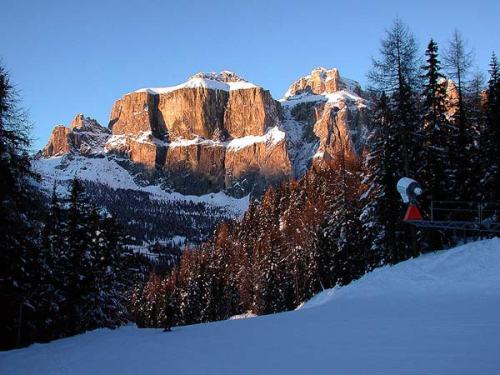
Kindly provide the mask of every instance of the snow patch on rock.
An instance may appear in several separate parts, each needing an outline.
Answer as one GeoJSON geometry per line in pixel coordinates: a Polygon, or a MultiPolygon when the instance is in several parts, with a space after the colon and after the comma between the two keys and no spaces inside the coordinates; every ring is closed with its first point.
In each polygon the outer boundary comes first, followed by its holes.
{"type": "Polygon", "coordinates": [[[265,135],[257,136],[247,136],[233,139],[226,144],[228,151],[234,151],[242,149],[250,146],[257,143],[265,143],[269,145],[273,146],[281,142],[285,139],[286,134],[284,131],[280,130],[278,126],[275,126],[268,130],[265,135]]]}
{"type": "Polygon", "coordinates": [[[166,94],[180,89],[193,88],[204,88],[214,90],[218,90],[227,91],[248,89],[257,88],[258,86],[242,79],[232,72],[226,71],[219,73],[199,73],[191,77],[188,81],[175,86],[152,88],[142,88],[133,92],[147,92],[151,94],[166,94]]]}
{"type": "Polygon", "coordinates": [[[41,175],[40,187],[49,193],[56,182],[59,195],[67,194],[67,183],[76,176],[81,179],[103,184],[114,189],[126,189],[142,191],[150,194],[151,198],[166,201],[186,201],[196,203],[205,203],[226,209],[231,216],[241,217],[249,206],[249,195],[238,199],[227,195],[223,192],[205,194],[200,196],[192,195],[186,195],[176,192],[165,191],[158,185],[141,186],[136,183],[130,173],[110,157],[91,158],[82,156],[67,155],[63,156],[32,161],[33,169],[41,175]]]}

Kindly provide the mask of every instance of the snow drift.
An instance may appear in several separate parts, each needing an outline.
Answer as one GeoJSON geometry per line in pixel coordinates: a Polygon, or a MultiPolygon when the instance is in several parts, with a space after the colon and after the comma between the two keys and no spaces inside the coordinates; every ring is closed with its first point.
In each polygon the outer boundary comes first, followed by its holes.
{"type": "Polygon", "coordinates": [[[6,374],[288,374],[500,374],[500,317],[500,239],[496,238],[422,256],[393,266],[378,269],[346,287],[324,291],[305,304],[299,311],[265,316],[175,328],[170,334],[157,329],[138,329],[130,325],[114,331],[100,330],[46,344],[33,345],[29,348],[0,353],[0,373],[6,374]]]}

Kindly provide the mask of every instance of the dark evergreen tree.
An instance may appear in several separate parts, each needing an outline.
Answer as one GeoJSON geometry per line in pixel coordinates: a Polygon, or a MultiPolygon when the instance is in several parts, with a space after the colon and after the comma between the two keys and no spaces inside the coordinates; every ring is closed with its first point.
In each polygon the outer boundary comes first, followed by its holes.
{"type": "MultiPolygon", "coordinates": [[[[446,112],[446,80],[441,71],[441,66],[438,55],[438,46],[431,38],[426,51],[426,63],[423,67],[423,78],[424,82],[422,94],[422,132],[424,136],[424,142],[422,142],[419,157],[420,165],[417,177],[424,187],[424,195],[421,199],[421,205],[427,212],[432,200],[448,200],[451,188],[450,182],[453,177],[449,163],[451,145],[450,140],[451,136],[450,127],[446,112]]],[[[425,246],[430,249],[440,249],[443,245],[443,233],[433,231],[425,234],[425,246]]]]}
{"type": "Polygon", "coordinates": [[[4,68],[0,65],[0,232],[1,244],[0,257],[0,304],[2,308],[0,314],[0,334],[2,338],[0,348],[4,348],[14,344],[20,345],[28,339],[25,334],[26,330],[27,314],[33,313],[34,306],[33,283],[36,276],[32,267],[34,263],[32,258],[36,252],[38,238],[37,204],[37,194],[31,183],[36,176],[30,169],[30,162],[28,153],[30,145],[29,132],[30,126],[26,113],[19,107],[19,99],[10,81],[9,76],[4,68]]]}
{"type": "Polygon", "coordinates": [[[457,99],[448,104],[452,110],[452,123],[455,127],[452,134],[453,152],[450,157],[454,172],[452,183],[454,187],[452,193],[455,199],[467,201],[472,199],[471,187],[473,184],[472,169],[474,168],[471,162],[471,157],[474,153],[473,146],[473,138],[471,132],[471,125],[468,118],[465,97],[465,89],[470,68],[472,64],[472,53],[468,51],[461,35],[456,29],[451,40],[444,56],[445,67],[449,75],[454,81],[456,85],[457,95],[457,99]]]}
{"type": "Polygon", "coordinates": [[[42,233],[42,239],[36,260],[38,273],[36,286],[37,304],[37,328],[38,332],[37,337],[38,340],[49,340],[60,336],[61,329],[59,316],[65,297],[63,292],[64,286],[62,282],[64,273],[67,272],[68,263],[64,253],[64,244],[65,222],[64,211],[60,204],[56,189],[56,185],[54,184],[50,205],[42,233]]]}
{"type": "Polygon", "coordinates": [[[481,146],[481,152],[482,158],[481,165],[483,173],[481,181],[481,198],[487,202],[500,202],[500,108],[500,67],[496,56],[493,52],[491,59],[489,72],[490,76],[488,83],[486,117],[485,127],[483,131],[481,146]]]}
{"type": "Polygon", "coordinates": [[[372,122],[372,130],[368,141],[369,145],[369,150],[365,163],[365,174],[363,182],[367,188],[362,197],[363,207],[361,218],[365,236],[365,242],[372,248],[374,260],[379,259],[384,263],[396,263],[409,257],[409,248],[407,230],[402,222],[402,203],[396,187],[399,177],[397,172],[401,167],[399,159],[399,143],[397,135],[398,128],[394,123],[394,117],[389,105],[387,96],[383,92],[376,104],[375,111],[372,122]]]}
{"type": "Polygon", "coordinates": [[[419,63],[417,55],[418,49],[414,36],[409,29],[400,19],[396,19],[391,28],[386,33],[386,38],[381,41],[380,59],[373,59],[373,66],[368,77],[375,90],[380,93],[385,92],[389,99],[389,103],[393,111],[393,123],[396,130],[395,134],[399,147],[399,157],[401,164],[394,172],[401,176],[412,176],[415,172],[415,162],[420,139],[416,136],[418,120],[417,94],[420,86],[419,63]]]}
{"type": "Polygon", "coordinates": [[[484,74],[479,71],[475,71],[471,76],[467,89],[467,93],[465,97],[465,103],[467,110],[468,132],[468,136],[470,140],[469,165],[470,165],[469,178],[470,183],[468,187],[470,193],[470,201],[477,202],[482,200],[481,191],[481,180],[483,176],[482,161],[482,154],[481,149],[484,142],[484,132],[486,125],[486,105],[485,96],[486,88],[484,74]]]}
{"type": "MultiPolygon", "coordinates": [[[[386,189],[395,191],[397,180],[402,177],[411,177],[415,178],[419,169],[419,158],[422,136],[420,129],[420,115],[418,103],[418,95],[420,91],[421,77],[419,69],[418,48],[414,37],[407,26],[403,24],[401,20],[396,19],[392,27],[387,33],[386,38],[381,41],[380,58],[373,60],[373,66],[368,76],[377,93],[385,92],[388,105],[391,111],[391,124],[389,132],[390,139],[385,157],[393,159],[387,163],[391,169],[387,172],[394,177],[385,183],[393,183],[394,187],[386,187],[386,189]]],[[[392,256],[394,262],[417,254],[420,250],[417,241],[416,231],[414,227],[409,227],[405,229],[407,238],[406,243],[395,243],[401,254],[392,256]],[[409,241],[410,247],[406,246],[409,241]]],[[[397,233],[391,233],[390,236],[398,237],[397,233]]],[[[399,229],[392,229],[399,232],[399,229]]]]}

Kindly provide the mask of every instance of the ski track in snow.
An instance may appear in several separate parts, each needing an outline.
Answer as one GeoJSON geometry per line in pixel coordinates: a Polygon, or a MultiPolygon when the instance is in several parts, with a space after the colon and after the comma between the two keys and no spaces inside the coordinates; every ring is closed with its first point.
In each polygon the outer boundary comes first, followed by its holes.
{"type": "Polygon", "coordinates": [[[266,316],[174,328],[172,333],[164,333],[159,329],[138,329],[132,325],[113,330],[102,329],[47,344],[35,344],[28,348],[0,353],[0,374],[271,374],[500,374],[500,358],[500,239],[496,238],[422,256],[391,267],[380,268],[345,287],[322,292],[297,311],[266,316]]]}

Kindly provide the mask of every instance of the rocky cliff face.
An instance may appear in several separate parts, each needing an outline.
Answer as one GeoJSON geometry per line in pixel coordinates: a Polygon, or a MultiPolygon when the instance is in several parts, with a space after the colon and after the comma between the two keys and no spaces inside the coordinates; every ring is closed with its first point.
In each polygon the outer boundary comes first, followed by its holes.
{"type": "Polygon", "coordinates": [[[366,103],[358,83],[342,78],[337,69],[319,68],[292,84],[281,102],[274,100],[268,91],[242,79],[232,72],[200,73],[193,76],[186,82],[177,86],[141,89],[126,95],[113,104],[110,115],[109,130],[82,115],[76,117],[69,128],[57,126],[42,154],[46,157],[72,153],[87,155],[105,154],[128,158],[136,165],[161,175],[168,187],[185,194],[200,194],[225,190],[235,196],[242,196],[252,192],[258,194],[268,186],[290,177],[300,177],[314,160],[320,160],[344,148],[353,155],[360,151],[363,141],[366,103]]]}
{"type": "Polygon", "coordinates": [[[285,118],[284,125],[289,137],[290,150],[294,161],[293,172],[294,177],[300,177],[313,162],[320,162],[325,159],[330,159],[342,151],[349,157],[355,158],[359,156],[365,143],[367,125],[366,120],[367,101],[362,97],[363,93],[358,83],[341,77],[337,69],[316,68],[309,75],[301,78],[291,85],[281,102],[285,118]]]}
{"type": "Polygon", "coordinates": [[[167,175],[170,186],[180,192],[198,194],[225,189],[229,189],[239,196],[255,189],[260,190],[272,180],[277,181],[290,174],[290,162],[284,140],[279,145],[272,142],[267,142],[267,133],[281,124],[281,105],[271,97],[267,90],[243,80],[231,72],[201,73],[192,76],[186,83],[171,87],[141,89],[126,95],[113,104],[109,125],[114,135],[106,145],[106,150],[128,155],[133,162],[163,171],[167,175]],[[247,147],[234,148],[229,145],[240,139],[247,147]],[[234,160],[248,160],[247,164],[234,160]],[[259,145],[251,146],[252,141],[259,145]],[[243,183],[246,187],[240,188],[243,183]]]}
{"type": "Polygon", "coordinates": [[[313,69],[309,75],[301,78],[292,84],[285,95],[285,97],[290,97],[305,94],[316,94],[320,95],[338,92],[343,90],[350,91],[358,95],[362,93],[360,85],[355,81],[343,78],[341,79],[338,69],[334,68],[329,70],[322,67],[313,69]]]}
{"type": "Polygon", "coordinates": [[[47,144],[41,152],[42,157],[47,157],[60,156],[69,153],[78,153],[84,155],[88,155],[99,154],[103,152],[103,146],[112,133],[106,128],[98,124],[96,120],[86,117],[82,114],[78,114],[72,121],[69,128],[63,125],[59,125],[54,128],[47,144]]]}

